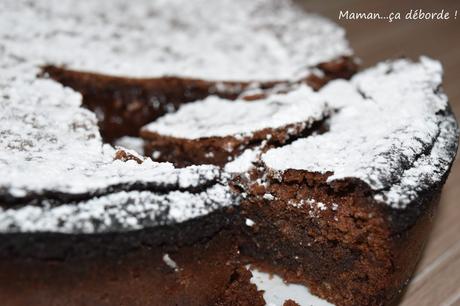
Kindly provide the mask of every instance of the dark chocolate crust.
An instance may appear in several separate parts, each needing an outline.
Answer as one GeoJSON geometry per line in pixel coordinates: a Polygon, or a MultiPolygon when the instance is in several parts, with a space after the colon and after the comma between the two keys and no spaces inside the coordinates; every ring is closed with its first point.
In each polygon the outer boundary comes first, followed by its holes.
{"type": "MultiPolygon", "coordinates": [[[[210,95],[216,95],[230,99],[234,99],[255,82],[259,84],[261,89],[267,89],[279,84],[290,83],[286,81],[273,81],[259,83],[255,80],[248,82],[237,82],[202,80],[173,77],[153,78],[147,79],[118,77],[86,72],[69,70],[64,67],[44,66],[42,74],[48,76],[64,85],[74,89],[83,95],[83,104],[89,109],[100,115],[100,127],[102,136],[108,143],[122,136],[138,136],[141,127],[162,115],[178,108],[181,104],[202,99],[210,95]]],[[[342,57],[335,60],[320,64],[316,67],[323,72],[323,76],[319,77],[312,74],[301,81],[317,89],[332,79],[339,78],[350,78],[357,70],[356,61],[351,57],[342,57]]]]}

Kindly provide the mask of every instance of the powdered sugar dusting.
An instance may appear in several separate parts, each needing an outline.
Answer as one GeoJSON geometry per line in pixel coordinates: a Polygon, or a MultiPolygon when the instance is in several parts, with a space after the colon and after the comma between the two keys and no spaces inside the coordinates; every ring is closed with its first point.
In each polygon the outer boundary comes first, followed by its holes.
{"type": "Polygon", "coordinates": [[[80,107],[81,95],[53,81],[36,78],[37,69],[34,63],[26,61],[0,49],[0,69],[0,135],[0,193],[3,205],[8,206],[8,198],[26,202],[29,196],[45,197],[39,205],[0,210],[0,232],[45,231],[88,233],[138,229],[143,227],[180,222],[206,214],[216,209],[237,203],[230,200],[230,191],[217,183],[225,184],[226,178],[221,175],[220,170],[212,166],[195,166],[177,170],[170,163],[156,163],[146,158],[140,165],[134,160],[123,161],[115,159],[115,148],[102,143],[94,114],[80,107]],[[69,198],[86,199],[61,203],[57,206],[47,202],[46,197],[51,193],[65,194],[69,198]],[[192,189],[201,188],[215,184],[215,189],[210,188],[198,194],[190,193],[192,189]],[[173,190],[166,195],[155,195],[156,189],[173,190]],[[127,190],[142,189],[138,191],[117,192],[121,185],[127,190]]]}
{"type": "Polygon", "coordinates": [[[349,177],[353,177],[361,179],[378,192],[376,199],[383,201],[396,208],[404,208],[415,196],[417,192],[435,184],[440,180],[449,168],[456,150],[458,133],[455,120],[447,112],[447,98],[439,89],[442,79],[442,67],[437,61],[422,57],[418,63],[402,60],[382,63],[357,75],[350,82],[340,81],[333,81],[319,92],[331,106],[339,111],[330,118],[330,128],[328,132],[298,140],[284,147],[269,151],[261,157],[267,166],[276,170],[297,169],[324,173],[329,171],[334,173],[328,178],[329,182],[349,177]]]}
{"type": "Polygon", "coordinates": [[[77,203],[71,203],[54,207],[42,203],[42,206],[27,206],[16,209],[0,209],[0,232],[48,232],[46,231],[65,233],[98,233],[127,231],[162,225],[168,225],[174,223],[178,223],[205,215],[211,211],[222,207],[232,205],[233,200],[227,186],[216,185],[200,193],[173,191],[166,194],[158,194],[148,191],[123,191],[77,203]]]}
{"type": "Polygon", "coordinates": [[[179,76],[215,80],[287,80],[304,77],[317,64],[351,54],[343,30],[328,20],[312,14],[307,14],[287,0],[157,0],[153,1],[141,0],[132,5],[124,0],[75,1],[71,0],[5,0],[0,2],[0,33],[2,47],[22,58],[33,59],[37,65],[47,64],[62,65],[74,69],[122,76],[145,77],[179,76]]]}
{"type": "Polygon", "coordinates": [[[162,135],[188,139],[193,139],[209,137],[223,137],[231,135],[237,137],[243,137],[266,128],[277,128],[296,123],[304,123],[308,126],[315,122],[323,119],[329,112],[327,105],[313,90],[305,85],[301,85],[296,89],[284,94],[274,94],[264,99],[249,102],[244,100],[231,101],[214,96],[209,97],[202,101],[184,105],[175,113],[166,115],[144,127],[143,130],[149,132],[155,132],[162,135]]]}
{"type": "Polygon", "coordinates": [[[376,195],[377,199],[383,202],[388,202],[399,208],[404,208],[409,203],[415,199],[420,192],[424,191],[426,187],[438,183],[442,183],[441,180],[444,174],[449,168],[457,150],[458,132],[457,121],[452,117],[440,118],[441,121],[439,127],[440,133],[438,138],[430,152],[423,154],[414,162],[414,166],[405,170],[401,176],[400,181],[392,186],[388,189],[376,195]]]}

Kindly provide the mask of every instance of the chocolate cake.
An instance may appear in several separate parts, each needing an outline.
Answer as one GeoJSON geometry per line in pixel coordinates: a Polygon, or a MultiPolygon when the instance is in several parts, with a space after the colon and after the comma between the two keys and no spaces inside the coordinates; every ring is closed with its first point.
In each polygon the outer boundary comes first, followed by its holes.
{"type": "MultiPolygon", "coordinates": [[[[442,66],[425,56],[416,62],[404,59],[385,62],[351,77],[356,68],[342,30],[325,19],[296,9],[290,2],[270,0],[246,1],[142,1],[132,6],[123,1],[11,1],[0,2],[0,266],[0,302],[5,305],[265,305],[266,295],[254,284],[250,268],[281,275],[287,282],[306,285],[317,295],[337,305],[391,305],[397,303],[415,268],[431,225],[438,198],[457,151],[458,127],[442,88],[442,66]],[[143,134],[146,152],[142,152],[143,142],[133,137],[143,134]]],[[[293,298],[283,301],[286,306],[304,302],[293,298]]]]}

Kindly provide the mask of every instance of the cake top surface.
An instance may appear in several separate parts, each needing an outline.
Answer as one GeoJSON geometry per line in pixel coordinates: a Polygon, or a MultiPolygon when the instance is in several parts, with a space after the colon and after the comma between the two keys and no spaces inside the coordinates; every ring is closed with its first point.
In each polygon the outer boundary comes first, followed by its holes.
{"type": "Polygon", "coordinates": [[[37,65],[62,65],[72,69],[128,77],[151,77],[174,76],[214,80],[256,81],[277,80],[289,80],[305,77],[312,66],[351,54],[343,30],[331,22],[319,16],[307,13],[287,0],[197,0],[193,1],[177,0],[136,1],[136,5],[131,5],[123,0],[76,1],[70,0],[6,0],[0,2],[0,47],[21,58],[34,59],[37,65]]]}
{"type": "Polygon", "coordinates": [[[330,117],[328,132],[303,138],[283,147],[270,150],[262,155],[262,161],[270,168],[280,171],[295,169],[323,173],[332,172],[328,178],[329,182],[346,178],[359,178],[377,192],[376,199],[397,208],[404,208],[422,191],[440,181],[448,170],[455,155],[458,135],[457,123],[450,112],[446,95],[440,89],[442,78],[442,68],[439,62],[423,57],[417,63],[404,59],[382,63],[356,75],[349,82],[341,80],[331,82],[318,92],[332,108],[338,111],[330,117]]]}
{"type": "Polygon", "coordinates": [[[81,107],[81,95],[51,80],[37,78],[38,68],[33,60],[24,60],[0,49],[0,167],[0,232],[37,232],[47,231],[69,233],[89,233],[132,230],[147,226],[161,225],[184,221],[236,203],[226,181],[227,177],[216,167],[207,165],[177,169],[168,163],[156,163],[147,158],[140,164],[134,160],[123,161],[115,158],[116,149],[102,142],[94,113],[81,107]]]}
{"type": "Polygon", "coordinates": [[[274,94],[262,99],[253,101],[239,100],[233,101],[213,96],[208,97],[204,100],[183,105],[176,113],[168,114],[142,128],[144,132],[154,132],[164,136],[169,136],[186,139],[196,139],[210,137],[222,137],[229,136],[240,137],[249,136],[254,132],[269,128],[274,129],[297,123],[309,124],[324,119],[329,109],[324,101],[306,85],[301,85],[297,89],[281,94],[274,94]]]}

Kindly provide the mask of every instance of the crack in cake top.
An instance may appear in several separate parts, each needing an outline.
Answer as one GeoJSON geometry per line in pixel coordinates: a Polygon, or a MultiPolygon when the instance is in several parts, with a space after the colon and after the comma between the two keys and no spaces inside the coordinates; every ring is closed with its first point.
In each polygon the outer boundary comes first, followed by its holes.
{"type": "Polygon", "coordinates": [[[21,58],[33,59],[38,65],[62,65],[71,69],[128,77],[153,77],[174,76],[227,81],[255,81],[288,80],[306,77],[310,67],[351,54],[343,29],[322,17],[307,13],[287,0],[197,0],[193,1],[175,0],[138,1],[133,6],[123,0],[76,1],[66,0],[40,0],[36,1],[18,0],[9,0],[0,2],[0,46],[21,58]]]}

